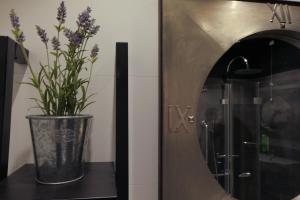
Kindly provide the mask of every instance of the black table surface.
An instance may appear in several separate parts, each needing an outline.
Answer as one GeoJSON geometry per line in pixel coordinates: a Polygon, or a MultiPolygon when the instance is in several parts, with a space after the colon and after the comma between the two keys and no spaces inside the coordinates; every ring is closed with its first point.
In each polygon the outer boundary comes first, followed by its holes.
{"type": "Polygon", "coordinates": [[[73,183],[69,183],[61,185],[43,185],[38,183],[34,180],[35,176],[35,169],[33,164],[27,164],[22,167],[2,181],[0,183],[0,200],[57,200],[80,199],[82,200],[87,199],[98,199],[113,200],[117,199],[117,193],[115,181],[114,165],[110,162],[103,162],[99,163],[86,163],[86,173],[84,178],[80,180],[73,183]]]}

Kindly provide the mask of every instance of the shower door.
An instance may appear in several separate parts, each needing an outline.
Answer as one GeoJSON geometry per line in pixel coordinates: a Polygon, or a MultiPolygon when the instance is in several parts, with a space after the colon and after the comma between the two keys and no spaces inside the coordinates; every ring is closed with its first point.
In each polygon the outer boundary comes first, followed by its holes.
{"type": "Polygon", "coordinates": [[[258,82],[249,80],[228,80],[225,84],[216,79],[209,79],[206,83],[205,89],[203,89],[202,100],[202,111],[199,113],[202,120],[202,126],[199,137],[199,142],[206,162],[211,172],[219,183],[228,194],[240,200],[260,200],[260,164],[259,160],[260,134],[260,124],[261,100],[258,82]]]}
{"type": "Polygon", "coordinates": [[[224,189],[234,197],[240,200],[260,200],[260,187],[259,172],[260,172],[259,155],[260,109],[261,99],[259,95],[259,83],[251,81],[239,80],[231,80],[225,84],[223,98],[221,102],[224,106],[225,138],[225,150],[224,154],[217,154],[218,163],[222,163],[222,158],[224,165],[224,175],[225,179],[224,184],[224,189]]]}

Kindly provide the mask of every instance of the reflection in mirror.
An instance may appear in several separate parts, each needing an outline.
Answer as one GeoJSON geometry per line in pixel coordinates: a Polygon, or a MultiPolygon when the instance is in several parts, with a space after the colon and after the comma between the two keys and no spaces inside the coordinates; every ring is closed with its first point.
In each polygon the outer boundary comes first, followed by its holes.
{"type": "Polygon", "coordinates": [[[284,40],[269,38],[255,38],[242,40],[231,47],[216,64],[207,78],[199,99],[198,120],[199,130],[198,134],[200,147],[207,164],[213,176],[228,194],[235,198],[242,200],[290,200],[296,198],[300,193],[300,80],[300,50],[295,45],[284,40]]]}

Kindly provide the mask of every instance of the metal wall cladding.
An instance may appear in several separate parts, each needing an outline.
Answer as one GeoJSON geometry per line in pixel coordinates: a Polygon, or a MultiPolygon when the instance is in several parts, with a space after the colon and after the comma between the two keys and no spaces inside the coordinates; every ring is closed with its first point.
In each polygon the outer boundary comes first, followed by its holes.
{"type": "MultiPolygon", "coordinates": [[[[163,48],[162,79],[163,103],[162,160],[162,172],[163,200],[218,200],[233,199],[227,195],[211,174],[203,158],[198,141],[197,134],[197,123],[201,122],[196,118],[199,101],[203,85],[210,71],[219,58],[235,43],[241,39],[252,34],[263,31],[280,29],[280,25],[275,19],[273,23],[269,21],[272,15],[272,11],[267,4],[234,1],[218,0],[163,0],[163,48]]],[[[286,24],[286,30],[300,31],[300,7],[291,6],[290,8],[292,15],[292,24],[286,24]]]]}

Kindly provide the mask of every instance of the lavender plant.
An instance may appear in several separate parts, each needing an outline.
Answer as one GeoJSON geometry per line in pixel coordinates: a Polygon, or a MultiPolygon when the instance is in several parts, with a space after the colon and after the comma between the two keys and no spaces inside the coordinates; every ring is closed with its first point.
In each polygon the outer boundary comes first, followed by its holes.
{"type": "Polygon", "coordinates": [[[76,22],[77,26],[75,31],[65,27],[67,13],[65,3],[61,2],[58,8],[57,15],[58,24],[54,26],[57,33],[50,41],[45,29],[37,25],[36,26],[37,33],[45,47],[47,58],[46,64],[41,63],[38,72],[34,71],[30,63],[24,47],[25,36],[23,32],[20,28],[19,18],[13,9],[10,13],[10,18],[12,26],[12,32],[17,42],[21,46],[24,56],[27,61],[30,73],[31,73],[30,81],[25,83],[32,86],[37,90],[39,98],[31,98],[36,102],[37,107],[41,109],[44,115],[59,116],[70,116],[79,114],[88,106],[93,103],[90,98],[95,94],[88,94],[89,85],[90,85],[93,66],[98,57],[99,49],[97,44],[92,48],[89,55],[87,55],[87,44],[90,38],[96,35],[99,30],[100,26],[94,24],[96,20],[91,17],[91,8],[87,7],[83,12],[79,14],[76,22]],[[65,45],[65,50],[62,48],[60,40],[63,34],[69,42],[65,45]],[[89,71],[89,76],[85,78],[82,77],[82,71],[89,71]],[[87,67],[88,62],[89,66],[87,67]]]}

